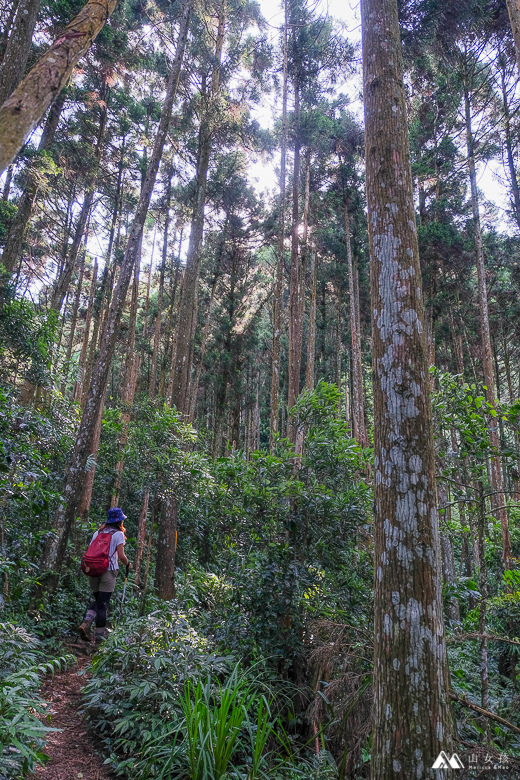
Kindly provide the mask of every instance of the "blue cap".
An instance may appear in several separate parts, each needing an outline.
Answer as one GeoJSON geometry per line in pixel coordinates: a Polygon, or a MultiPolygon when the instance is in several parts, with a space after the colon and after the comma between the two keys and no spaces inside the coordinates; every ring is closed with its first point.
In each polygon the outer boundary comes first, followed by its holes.
{"type": "Polygon", "coordinates": [[[109,509],[107,513],[107,524],[114,523],[118,523],[128,518],[124,514],[121,509],[117,507],[112,507],[114,508],[109,509]]]}

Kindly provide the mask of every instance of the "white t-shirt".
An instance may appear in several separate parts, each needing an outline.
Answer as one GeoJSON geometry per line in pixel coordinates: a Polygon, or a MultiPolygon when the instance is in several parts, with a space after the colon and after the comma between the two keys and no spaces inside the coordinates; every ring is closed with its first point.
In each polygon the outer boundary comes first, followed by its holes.
{"type": "MultiPolygon", "coordinates": [[[[116,552],[117,548],[120,544],[125,544],[125,538],[123,532],[118,530],[111,534],[112,536],[109,551],[109,570],[116,571],[119,569],[118,557],[116,552]]],[[[95,531],[91,540],[91,544],[95,540],[98,535],[99,531],[95,531]]],[[[109,533],[108,529],[104,529],[101,533],[109,533]]]]}

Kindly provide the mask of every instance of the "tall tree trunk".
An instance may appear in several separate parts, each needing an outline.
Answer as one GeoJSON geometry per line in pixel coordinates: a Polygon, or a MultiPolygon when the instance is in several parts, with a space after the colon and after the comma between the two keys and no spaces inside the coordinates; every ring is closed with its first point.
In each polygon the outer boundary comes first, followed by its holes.
{"type": "Polygon", "coordinates": [[[172,363],[175,352],[174,327],[174,319],[176,294],[180,273],[180,252],[182,245],[182,229],[181,231],[179,249],[179,256],[175,262],[175,270],[171,272],[170,281],[170,299],[166,332],[166,340],[163,357],[159,387],[159,396],[164,397],[166,388],[166,400],[171,399],[173,387],[173,367],[172,363]],[[168,366],[171,368],[168,384],[166,382],[168,366]]]}
{"type": "MultiPolygon", "coordinates": [[[[95,364],[85,407],[63,488],[63,499],[58,508],[54,521],[54,534],[49,534],[42,558],[41,567],[43,571],[58,571],[62,563],[69,534],[76,516],[85,467],[92,441],[115,347],[118,328],[125,302],[129,284],[139,250],[145,221],[171,118],[172,109],[178,85],[186,42],[191,8],[191,2],[186,2],[180,26],[175,59],[171,70],[158,129],[136,212],[129,235],[121,269],[111,302],[104,330],[100,351],[95,364]]],[[[50,576],[49,586],[54,587],[57,581],[55,576],[50,576]]]]}
{"type": "Polygon", "coordinates": [[[317,254],[314,247],[311,252],[311,264],[310,268],[311,284],[311,295],[309,311],[309,327],[307,345],[307,358],[305,388],[312,391],[314,384],[315,352],[316,352],[316,305],[317,283],[317,254]]]}
{"type": "Polygon", "coordinates": [[[478,544],[480,568],[480,578],[479,585],[481,597],[479,604],[479,633],[481,634],[480,645],[481,673],[481,706],[485,709],[489,709],[489,688],[488,665],[487,643],[486,636],[486,619],[488,588],[487,568],[485,554],[485,535],[486,531],[485,522],[485,497],[482,482],[478,482],[478,544]]]}
{"type": "Polygon", "coordinates": [[[87,356],[87,352],[90,339],[90,328],[97,281],[98,266],[96,257],[94,264],[90,289],[83,336],[82,346],[78,363],[78,368],[77,377],[74,386],[72,396],[73,401],[83,399],[85,388],[85,377],[87,356]]]}
{"type": "Polygon", "coordinates": [[[82,290],[85,266],[85,253],[82,253],[82,257],[80,264],[78,279],[76,286],[68,341],[64,366],[65,364],[64,380],[61,386],[61,391],[63,395],[65,394],[66,382],[70,369],[70,364],[76,329],[77,319],[82,290]]]}
{"type": "MultiPolygon", "coordinates": [[[[89,219],[94,196],[96,181],[103,150],[103,141],[106,127],[107,111],[106,107],[102,109],[96,142],[96,171],[86,189],[83,203],[76,227],[74,239],[69,253],[56,282],[51,299],[51,308],[59,312],[70,283],[76,264],[85,228],[87,232],[85,244],[88,236],[89,219]]],[[[100,98],[104,99],[106,95],[106,85],[104,82],[100,98]]]]}
{"type": "Polygon", "coordinates": [[[520,75],[520,0],[506,0],[506,4],[508,9],[514,40],[517,65],[520,75]]]}
{"type": "Polygon", "coordinates": [[[0,106],[4,103],[22,79],[30,55],[32,38],[40,6],[40,0],[19,0],[7,41],[0,66],[0,106]]]}
{"type": "Polygon", "coordinates": [[[174,171],[170,167],[168,173],[168,180],[166,192],[165,220],[162,259],[160,271],[160,278],[157,305],[157,314],[155,322],[153,350],[148,392],[149,398],[153,399],[155,396],[157,367],[161,333],[162,309],[163,302],[165,274],[168,243],[168,233],[170,224],[171,180],[174,171]]]}
{"type": "Polygon", "coordinates": [[[88,220],[93,200],[94,190],[90,187],[85,194],[81,211],[76,224],[73,242],[70,249],[55,285],[51,298],[50,307],[58,312],[61,310],[62,303],[69,286],[74,270],[88,220]]]}
{"type": "MultiPolygon", "coordinates": [[[[128,439],[128,429],[137,381],[140,357],[135,350],[136,328],[139,292],[141,246],[136,258],[134,272],[130,308],[126,355],[122,384],[120,393],[123,404],[122,423],[122,428],[119,441],[120,450],[122,454],[128,439]]],[[[124,461],[123,453],[116,465],[116,473],[112,495],[111,504],[114,507],[118,505],[124,461]]]]}
{"type": "Polygon", "coordinates": [[[12,182],[13,176],[13,165],[8,166],[5,180],[4,185],[2,192],[2,200],[8,201],[12,182]]]}
{"type": "Polygon", "coordinates": [[[172,600],[175,596],[175,561],[177,542],[177,521],[178,507],[176,497],[169,494],[163,502],[162,510],[160,514],[158,534],[155,577],[155,585],[158,597],[164,600],[172,600]]]}
{"type": "Polygon", "coordinates": [[[212,144],[214,120],[212,116],[219,89],[221,60],[225,34],[225,3],[220,7],[213,68],[208,101],[199,131],[197,172],[191,222],[191,229],[183,284],[180,298],[176,329],[176,347],[173,377],[172,404],[184,414],[189,415],[192,356],[192,349],[197,322],[199,281],[208,170],[212,144]]]}
{"type": "MultiPolygon", "coordinates": [[[[482,367],[487,401],[495,408],[495,381],[489,320],[485,262],[480,220],[476,171],[474,151],[474,142],[471,119],[471,103],[468,89],[464,88],[467,155],[471,192],[479,298],[481,339],[482,349],[482,367]]],[[[511,546],[507,514],[505,507],[505,497],[502,491],[503,487],[500,455],[496,454],[490,461],[491,481],[493,489],[492,504],[501,525],[502,535],[502,557],[506,571],[511,565],[511,546]]],[[[495,420],[489,428],[490,441],[496,453],[500,453],[500,443],[495,420]]]]}
{"type": "Polygon", "coordinates": [[[511,189],[513,212],[518,227],[520,228],[520,192],[513,152],[513,145],[511,129],[511,118],[505,76],[505,66],[501,68],[501,85],[503,106],[504,128],[504,137],[511,189]]]}
{"type": "Polygon", "coordinates": [[[134,587],[136,590],[139,588],[141,576],[141,569],[146,533],[146,523],[149,503],[150,489],[147,487],[144,492],[142,502],[138,525],[136,551],[134,562],[134,587]]]}
{"type": "Polygon", "coordinates": [[[346,239],[348,276],[349,282],[350,320],[352,357],[352,399],[353,429],[354,437],[363,448],[368,447],[368,439],[364,416],[364,392],[362,366],[361,341],[359,307],[359,294],[358,287],[355,283],[351,241],[350,230],[350,222],[348,206],[345,202],[344,208],[346,239]]]}
{"type": "Polygon", "coordinates": [[[189,414],[189,422],[193,421],[195,414],[199,388],[200,381],[210,330],[211,318],[217,284],[219,277],[219,269],[217,269],[214,276],[202,334],[199,360],[196,371],[191,394],[189,414]]]}
{"type": "Polygon", "coordinates": [[[270,405],[270,450],[273,451],[276,436],[279,432],[280,365],[281,345],[281,318],[282,306],[285,244],[285,207],[286,173],[287,123],[287,85],[288,63],[288,0],[284,0],[283,55],[282,104],[282,123],[280,173],[280,208],[276,265],[273,317],[273,336],[270,405]]]}
{"type": "MultiPolygon", "coordinates": [[[[300,320],[301,316],[300,290],[301,278],[299,247],[299,190],[300,168],[300,137],[299,133],[300,95],[298,76],[296,75],[294,81],[294,121],[295,129],[292,202],[291,250],[290,273],[289,306],[289,356],[288,379],[288,410],[292,409],[297,399],[299,393],[301,362],[301,343],[302,329],[300,320]]],[[[291,441],[295,444],[296,434],[296,426],[289,421],[288,426],[288,434],[291,441]]]]}
{"type": "MultiPolygon", "coordinates": [[[[119,441],[121,452],[123,453],[128,440],[128,431],[131,415],[131,410],[134,398],[137,380],[140,359],[139,355],[132,354],[130,358],[129,365],[130,373],[123,389],[122,397],[122,401],[124,405],[124,410],[122,414],[122,429],[119,441]]],[[[122,476],[124,465],[124,453],[116,465],[116,475],[111,500],[111,507],[115,507],[119,504],[122,476]]]]}
{"type": "Polygon", "coordinates": [[[89,456],[93,462],[85,475],[79,507],[79,516],[85,524],[88,520],[94,483],[96,467],[95,463],[98,454],[102,428],[102,423],[104,404],[108,383],[108,376],[103,394],[102,402],[99,409],[90,450],[89,456]]]}
{"type": "Polygon", "coordinates": [[[374,532],[375,588],[374,711],[372,741],[372,776],[374,780],[437,778],[438,773],[430,768],[441,750],[451,751],[452,723],[449,706],[449,680],[443,621],[440,550],[435,477],[435,458],[430,401],[428,359],[409,147],[397,0],[362,0],[362,21],[367,197],[370,253],[374,394],[374,532]]]}
{"type": "Polygon", "coordinates": [[[88,50],[117,4],[117,0],[88,0],[86,5],[69,25],[60,33],[58,38],[34,66],[25,78],[0,108],[0,174],[11,163],[47,109],[59,94],[71,75],[78,61],[88,50]]]}
{"type": "MultiPolygon", "coordinates": [[[[2,262],[8,272],[12,273],[17,265],[22,254],[23,242],[26,230],[38,192],[38,188],[30,169],[27,172],[27,182],[17,205],[17,211],[9,230],[2,256],[2,262]]],[[[64,105],[66,97],[66,90],[62,90],[52,105],[47,117],[38,147],[39,152],[48,151],[52,145],[64,105]]]]}

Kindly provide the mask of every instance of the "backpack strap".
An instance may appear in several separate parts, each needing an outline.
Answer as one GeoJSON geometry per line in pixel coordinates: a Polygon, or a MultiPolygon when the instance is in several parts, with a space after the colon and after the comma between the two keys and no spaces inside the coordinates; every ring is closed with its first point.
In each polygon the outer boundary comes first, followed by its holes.
{"type": "MultiPolygon", "coordinates": [[[[105,532],[109,533],[111,537],[120,529],[110,528],[103,532],[105,532]]],[[[116,555],[117,549],[117,547],[111,555],[109,552],[109,570],[111,570],[110,565],[114,556],[116,555]]]]}

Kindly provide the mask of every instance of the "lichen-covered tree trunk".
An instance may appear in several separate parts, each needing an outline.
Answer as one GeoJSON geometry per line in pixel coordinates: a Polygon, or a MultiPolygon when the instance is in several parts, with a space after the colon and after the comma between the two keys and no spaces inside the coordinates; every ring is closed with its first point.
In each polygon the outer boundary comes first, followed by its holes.
{"type": "MultiPolygon", "coordinates": [[[[29,169],[27,173],[27,183],[17,205],[17,212],[9,230],[2,256],[2,262],[8,272],[12,273],[16,267],[21,257],[25,233],[38,192],[38,188],[29,169]]],[[[64,105],[67,91],[63,89],[51,107],[47,117],[38,148],[38,152],[47,151],[51,147],[64,105]]]]}
{"type": "Polygon", "coordinates": [[[275,439],[279,431],[280,366],[281,344],[281,321],[284,265],[285,217],[286,163],[287,129],[287,84],[288,62],[288,17],[287,0],[284,1],[283,56],[281,148],[280,171],[280,207],[274,293],[272,359],[270,401],[270,450],[273,451],[275,439]]]}
{"type": "Polygon", "coordinates": [[[520,74],[520,0],[506,0],[509,15],[514,39],[516,59],[519,72],[520,74]]]}
{"type": "Polygon", "coordinates": [[[199,132],[199,140],[195,191],[192,209],[191,227],[184,278],[180,298],[176,329],[175,358],[173,371],[172,404],[184,414],[189,415],[192,360],[192,350],[197,322],[199,281],[208,170],[211,152],[213,132],[212,108],[219,91],[221,61],[225,35],[225,3],[221,3],[210,88],[207,98],[206,113],[202,120],[199,132]]]}
{"type": "Polygon", "coordinates": [[[32,37],[37,19],[40,6],[40,0],[19,0],[14,18],[11,26],[0,66],[0,106],[6,100],[22,79],[30,55],[32,37]]]}
{"type": "Polygon", "coordinates": [[[37,125],[44,113],[61,91],[70,77],[77,62],[88,50],[117,4],[117,0],[89,0],[81,11],[59,36],[46,53],[42,56],[15,90],[5,101],[0,108],[0,173],[11,163],[31,132],[37,125]]]}
{"type": "Polygon", "coordinates": [[[397,0],[362,0],[363,67],[366,146],[366,180],[371,270],[375,457],[374,464],[374,614],[374,710],[372,744],[372,780],[439,778],[443,773],[430,768],[441,749],[451,751],[452,724],[449,706],[449,682],[442,609],[441,572],[428,361],[410,159],[397,0]]]}
{"type": "Polygon", "coordinates": [[[138,251],[140,247],[143,230],[154,185],[170,122],[173,104],[177,90],[188,32],[188,24],[191,11],[191,2],[187,0],[181,20],[175,58],[169,77],[159,125],[140,195],[139,201],[129,234],[127,244],[118,279],[113,294],[105,325],[101,344],[94,368],[85,406],[76,441],[63,487],[63,497],[55,516],[53,533],[48,536],[42,558],[41,567],[43,571],[53,571],[54,575],[49,578],[49,589],[57,583],[56,573],[61,566],[70,532],[76,517],[85,473],[85,466],[91,446],[116,343],[117,333],[138,251]]]}
{"type": "MultiPolygon", "coordinates": [[[[489,320],[485,261],[480,219],[478,194],[471,112],[471,102],[469,92],[465,88],[465,109],[467,158],[471,192],[478,288],[482,353],[482,370],[486,391],[486,400],[494,407],[496,403],[495,388],[495,379],[489,320]]],[[[502,537],[502,558],[506,569],[511,568],[511,544],[505,500],[500,459],[500,442],[495,418],[489,428],[490,441],[496,454],[489,462],[490,479],[493,489],[491,504],[501,525],[502,537]]]]}
{"type": "Polygon", "coordinates": [[[158,597],[164,600],[171,600],[175,595],[175,560],[177,541],[177,524],[178,506],[176,497],[170,494],[164,499],[160,514],[158,534],[155,577],[155,585],[158,597]]]}

